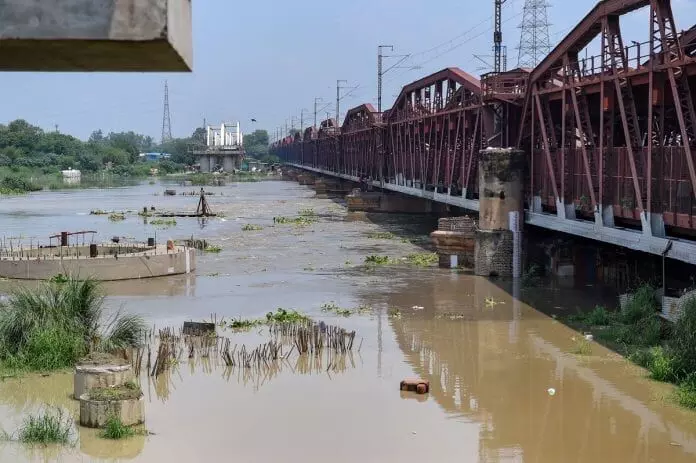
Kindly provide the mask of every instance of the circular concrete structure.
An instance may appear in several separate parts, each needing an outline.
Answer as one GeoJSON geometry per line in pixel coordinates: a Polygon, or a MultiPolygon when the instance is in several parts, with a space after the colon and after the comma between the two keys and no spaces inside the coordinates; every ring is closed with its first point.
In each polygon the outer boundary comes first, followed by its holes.
{"type": "Polygon", "coordinates": [[[195,249],[183,246],[176,246],[168,250],[166,245],[149,246],[143,245],[128,245],[100,244],[102,245],[64,246],[16,249],[0,256],[0,277],[16,279],[37,280],[48,280],[60,274],[105,281],[125,280],[191,273],[195,268],[195,249]]]}
{"type": "Polygon", "coordinates": [[[109,387],[120,386],[129,381],[134,381],[134,376],[130,363],[114,357],[112,358],[105,358],[103,362],[95,362],[88,359],[76,365],[74,373],[74,398],[78,399],[93,388],[100,387],[109,387]]]}
{"type": "Polygon", "coordinates": [[[138,425],[144,423],[144,398],[141,394],[141,397],[132,399],[95,401],[91,399],[88,392],[80,397],[80,425],[91,428],[101,428],[105,427],[109,418],[114,417],[119,418],[123,425],[128,426],[138,425]]]}

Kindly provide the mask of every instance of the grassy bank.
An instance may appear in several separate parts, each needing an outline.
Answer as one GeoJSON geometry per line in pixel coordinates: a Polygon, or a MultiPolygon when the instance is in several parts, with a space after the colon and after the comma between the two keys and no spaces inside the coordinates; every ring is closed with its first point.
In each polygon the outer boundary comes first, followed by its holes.
{"type": "Polygon", "coordinates": [[[82,357],[91,352],[110,352],[138,345],[145,330],[144,322],[140,317],[118,313],[111,317],[104,317],[104,297],[99,284],[92,280],[80,281],[70,278],[43,283],[36,289],[17,289],[12,292],[8,300],[0,309],[0,370],[5,372],[48,371],[71,367],[82,357]]]}
{"type": "Polygon", "coordinates": [[[652,287],[644,286],[639,289],[628,303],[619,312],[611,312],[602,307],[597,307],[590,313],[570,317],[566,320],[570,326],[582,331],[591,333],[595,340],[620,353],[632,361],[648,370],[651,378],[657,381],[672,383],[677,386],[674,396],[675,401],[685,407],[696,409],[696,298],[691,300],[683,307],[683,311],[676,323],[672,325],[657,316],[658,306],[652,287]]]}

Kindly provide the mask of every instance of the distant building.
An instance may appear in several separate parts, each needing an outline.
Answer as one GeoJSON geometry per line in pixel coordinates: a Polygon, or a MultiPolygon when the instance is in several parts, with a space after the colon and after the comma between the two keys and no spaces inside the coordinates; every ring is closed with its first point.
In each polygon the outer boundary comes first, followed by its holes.
{"type": "Polygon", "coordinates": [[[155,162],[171,158],[171,154],[165,153],[140,153],[139,156],[141,160],[155,162]]]}
{"type": "Polygon", "coordinates": [[[70,169],[62,171],[63,181],[67,184],[79,184],[81,180],[81,171],[74,169],[70,168],[70,169]]]}

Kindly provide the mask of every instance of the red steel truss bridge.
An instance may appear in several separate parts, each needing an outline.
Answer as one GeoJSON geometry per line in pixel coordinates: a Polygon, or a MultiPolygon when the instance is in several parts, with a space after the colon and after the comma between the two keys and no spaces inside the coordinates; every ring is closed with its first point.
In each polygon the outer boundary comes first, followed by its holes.
{"type": "Polygon", "coordinates": [[[526,153],[525,191],[526,223],[696,264],[696,87],[696,25],[687,31],[677,31],[670,0],[601,0],[534,69],[517,69],[475,77],[457,68],[447,68],[404,86],[392,107],[380,114],[368,103],[349,110],[341,126],[333,118],[274,144],[271,151],[290,165],[318,173],[357,181],[366,175],[375,187],[478,211],[478,151],[487,147],[518,147],[526,153]],[[621,17],[638,9],[648,9],[646,41],[625,41],[621,32],[621,17]],[[591,43],[599,43],[598,56],[585,53],[591,43]]]}

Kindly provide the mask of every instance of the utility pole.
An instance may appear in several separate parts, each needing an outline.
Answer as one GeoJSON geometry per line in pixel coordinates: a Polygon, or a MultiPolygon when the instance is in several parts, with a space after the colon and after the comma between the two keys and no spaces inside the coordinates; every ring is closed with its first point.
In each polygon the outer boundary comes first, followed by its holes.
{"type": "Polygon", "coordinates": [[[300,130],[303,136],[304,134],[304,112],[308,110],[304,109],[301,109],[300,124],[300,130]]]}
{"type": "Polygon", "coordinates": [[[319,102],[323,102],[323,99],[319,97],[314,99],[314,126],[315,130],[317,126],[317,103],[319,102]]]}
{"type": "Polygon", "coordinates": [[[382,50],[387,48],[393,52],[394,47],[391,45],[379,45],[378,48],[378,113],[381,114],[382,112],[381,106],[382,100],[382,87],[383,65],[383,55],[382,50]]]}
{"type": "Polygon", "coordinates": [[[421,66],[412,66],[400,67],[399,65],[407,59],[411,54],[399,55],[384,55],[382,51],[387,48],[393,52],[394,47],[391,45],[379,45],[378,50],[378,114],[382,113],[381,105],[382,99],[382,90],[383,76],[391,70],[396,68],[419,69],[421,66]],[[384,58],[401,58],[398,62],[383,71],[383,62],[384,58]]]}
{"type": "Polygon", "coordinates": [[[347,81],[345,80],[339,79],[338,81],[337,79],[336,92],[336,123],[338,127],[340,125],[339,121],[340,111],[340,90],[345,87],[341,87],[340,83],[347,83],[347,81]]]}
{"type": "Polygon", "coordinates": [[[494,67],[493,72],[497,74],[501,72],[502,50],[502,6],[508,0],[494,0],[495,9],[494,18],[494,67]]]}

